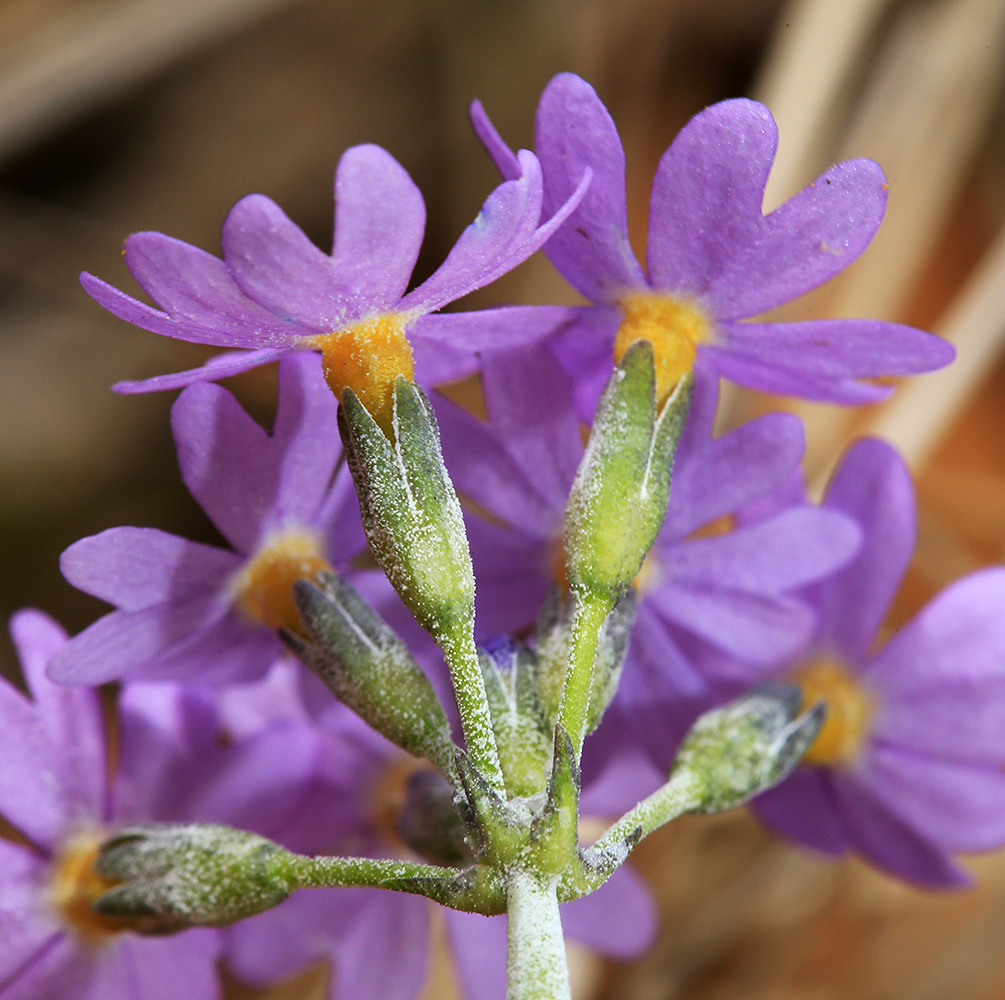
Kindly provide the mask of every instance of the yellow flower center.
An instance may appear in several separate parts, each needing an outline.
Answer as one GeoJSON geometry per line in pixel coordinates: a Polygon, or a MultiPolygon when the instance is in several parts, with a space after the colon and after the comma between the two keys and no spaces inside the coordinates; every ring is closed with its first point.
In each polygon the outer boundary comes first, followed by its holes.
{"type": "Polygon", "coordinates": [[[874,710],[874,703],[857,678],[841,665],[829,659],[820,659],[809,664],[797,672],[791,680],[802,690],[802,708],[806,709],[821,701],[826,705],[826,717],[821,730],[803,758],[805,763],[821,765],[832,765],[850,762],[857,756],[868,734],[869,723],[874,710]]]}
{"type": "Polygon", "coordinates": [[[412,315],[392,312],[370,316],[339,330],[313,338],[311,344],[321,350],[324,375],[331,390],[341,402],[343,390],[350,388],[388,436],[392,437],[393,392],[394,378],[400,374],[411,381],[414,375],[414,366],[411,348],[404,334],[405,327],[412,315]]]}
{"type": "Polygon", "coordinates": [[[320,537],[310,532],[300,530],[286,532],[273,536],[243,567],[233,579],[231,585],[235,602],[249,619],[273,629],[283,627],[290,631],[303,634],[303,626],[293,598],[292,587],[299,579],[312,579],[321,571],[331,570],[331,566],[323,556],[323,544],[320,537]]]}
{"type": "Polygon", "coordinates": [[[105,835],[96,831],[89,831],[70,838],[57,855],[51,870],[48,886],[48,901],[59,914],[67,926],[77,937],[90,944],[99,944],[128,927],[128,921],[104,916],[93,910],[93,902],[118,883],[99,874],[95,867],[101,843],[105,835]]]}
{"type": "Polygon", "coordinates": [[[630,345],[641,340],[649,340],[653,347],[656,379],[657,408],[661,408],[679,380],[693,368],[698,345],[709,340],[710,323],[705,314],[692,302],[674,297],[641,292],[633,292],[624,296],[620,303],[624,315],[615,338],[614,351],[615,362],[619,363],[630,345]]]}
{"type": "Polygon", "coordinates": [[[644,558],[641,567],[632,582],[633,588],[638,595],[643,595],[657,585],[662,578],[662,573],[658,561],[650,551],[644,558]]]}

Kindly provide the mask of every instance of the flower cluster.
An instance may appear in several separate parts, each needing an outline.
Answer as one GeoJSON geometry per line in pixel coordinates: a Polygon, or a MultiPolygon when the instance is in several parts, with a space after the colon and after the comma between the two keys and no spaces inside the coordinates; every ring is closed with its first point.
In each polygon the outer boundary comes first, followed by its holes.
{"type": "Polygon", "coordinates": [[[855,850],[880,868],[929,887],[967,882],[952,854],[1005,845],[1005,569],[991,568],[956,583],[879,648],[875,639],[913,552],[915,511],[908,472],[887,444],[863,440],[846,454],[822,503],[811,504],[800,481],[804,431],[797,417],[775,413],[715,436],[719,377],[761,390],[849,404],[876,400],[892,390],[874,378],[933,370],[952,360],[947,343],[910,327],[865,319],[747,322],[836,275],[866,248],[884,215],[886,183],[871,161],[840,163],[770,215],[760,209],[777,137],[769,112],[750,100],[725,101],[696,115],[662,157],[653,186],[646,268],[634,256],[627,236],[623,152],[613,121],[588,83],[564,73],[547,85],[537,113],[536,152],[512,153],[476,102],[471,119],[504,179],[438,270],[409,291],[426,218],[422,196],[396,160],[374,145],[351,148],[337,166],[334,251],[325,255],[270,200],[254,194],[237,203],[223,226],[222,259],[156,232],[130,236],[125,261],[156,309],[85,273],[84,289],[113,314],[155,333],[231,349],[194,371],[116,386],[125,393],[184,387],[171,412],[182,479],[230,547],[200,545],[148,527],[114,527],[69,546],[60,563],[67,580],[114,609],[72,639],[39,611],[21,611],[11,623],[29,694],[0,685],[0,817],[0,997],[130,1000],[218,997],[217,963],[248,983],[268,983],[321,960],[330,963],[332,1000],[414,998],[425,981],[433,907],[441,903],[458,981],[471,1000],[568,996],[562,933],[610,956],[638,955],[656,931],[654,902],[625,861],[640,838],[683,812],[711,812],[747,801],[771,829],[828,855],[855,850]],[[590,305],[437,313],[444,305],[497,278],[541,248],[590,305]],[[279,395],[270,434],[216,380],[278,359],[279,395]],[[478,371],[485,419],[452,402],[435,387],[478,371]],[[624,812],[591,844],[585,833],[624,812]]]}

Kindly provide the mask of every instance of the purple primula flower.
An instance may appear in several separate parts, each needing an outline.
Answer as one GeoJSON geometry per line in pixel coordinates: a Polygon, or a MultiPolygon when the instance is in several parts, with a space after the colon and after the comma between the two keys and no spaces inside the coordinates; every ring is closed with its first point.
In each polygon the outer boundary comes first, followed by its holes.
{"type": "MultiPolygon", "coordinates": [[[[299,702],[298,677],[288,664],[278,664],[265,682],[273,725],[313,772],[313,781],[300,781],[284,801],[296,800],[297,809],[263,810],[255,792],[242,807],[235,798],[219,820],[256,831],[300,852],[380,856],[417,857],[399,831],[410,777],[428,767],[402,753],[343,706],[333,702],[315,725],[299,702]]],[[[369,888],[299,891],[278,907],[226,929],[228,963],[237,976],[252,983],[269,983],[325,958],[335,964],[329,994],[332,1000],[409,1000],[419,992],[425,979],[430,943],[430,923],[436,904],[418,896],[369,888]]],[[[569,936],[607,954],[628,957],[643,951],[655,933],[656,911],[647,890],[630,869],[623,867],[595,894],[562,906],[563,924],[569,936]]],[[[442,911],[461,983],[470,1000],[504,1000],[506,979],[506,917],[483,917],[446,909],[442,911]]],[[[602,815],[624,809],[626,789],[652,785],[651,766],[636,757],[636,774],[623,762],[618,776],[583,792],[585,810],[602,815]]],[[[230,697],[230,708],[223,709],[231,731],[241,734],[264,700],[248,689],[230,697]]]]}
{"type": "Polygon", "coordinates": [[[134,277],[162,310],[151,308],[86,272],[81,279],[85,290],[110,312],[143,328],[174,338],[251,351],[219,356],[198,370],[115,386],[121,392],[140,392],[179,387],[198,380],[216,380],[270,361],[296,349],[321,349],[337,396],[346,384],[358,387],[343,369],[359,362],[376,370],[385,361],[410,378],[413,350],[415,378],[427,385],[468,375],[476,367],[475,352],[486,347],[538,338],[567,320],[569,311],[546,306],[433,316],[434,311],[501,276],[539,249],[581,200],[591,176],[585,168],[567,200],[542,220],[542,172],[535,155],[522,150],[515,159],[517,174],[490,194],[476,220],[466,229],[440,268],[420,286],[405,293],[426,227],[422,195],[402,167],[384,149],[367,144],[349,149],[340,160],[335,180],[337,212],[332,255],[321,252],[267,197],[252,194],[235,204],[222,229],[223,260],[160,233],[135,233],[126,241],[125,260],[134,277]]]}
{"type": "Polygon", "coordinates": [[[854,850],[883,869],[931,887],[967,884],[970,878],[949,858],[953,852],[987,850],[1005,845],[1005,615],[1005,569],[999,567],[972,574],[948,587],[881,648],[875,649],[876,637],[911,558],[915,533],[915,510],[910,475],[898,455],[882,441],[866,439],[851,447],[831,482],[823,507],[856,518],[865,540],[857,558],[841,572],[808,590],[805,596],[819,612],[819,627],[812,641],[787,670],[803,688],[807,700],[824,699],[828,709],[828,721],[803,764],[787,781],[755,800],[754,811],[774,829],[817,850],[834,855],[854,850]]]}
{"type": "MultiPolygon", "coordinates": [[[[112,928],[88,907],[104,889],[92,865],[102,834],[116,827],[154,818],[201,819],[192,801],[194,771],[188,771],[188,782],[142,781],[128,774],[129,764],[138,760],[165,775],[173,772],[175,761],[168,740],[159,741],[156,761],[142,757],[132,735],[141,724],[140,713],[164,700],[165,692],[124,692],[120,774],[115,785],[106,782],[106,753],[100,702],[94,690],[53,685],[45,676],[46,661],[67,641],[61,627],[40,612],[25,609],[13,617],[10,630],[19,652],[31,700],[9,684],[0,680],[0,736],[5,764],[0,774],[0,814],[24,835],[23,841],[0,840],[0,994],[7,1000],[35,1000],[41,996],[72,1000],[169,1000],[176,997],[211,1000],[220,994],[215,968],[221,948],[220,934],[212,929],[195,929],[171,937],[145,937],[112,928]]],[[[212,742],[199,757],[203,767],[212,767],[212,742]]],[[[173,746],[184,743],[184,734],[175,728],[173,746]]]]}
{"type": "MultiPolygon", "coordinates": [[[[222,387],[206,383],[193,384],[181,394],[171,411],[183,481],[233,548],[227,549],[191,542],[152,528],[118,527],[78,541],[62,554],[61,568],[70,583],[114,605],[118,608],[76,636],[53,658],[49,675],[62,682],[97,684],[115,678],[183,679],[216,682],[260,676],[283,651],[275,627],[297,628],[299,622],[290,591],[293,581],[329,566],[342,567],[366,546],[351,478],[344,464],[336,424],[336,403],[323,380],[318,356],[301,352],[280,363],[278,408],[272,436],[265,432],[222,387]]],[[[353,575],[354,581],[378,607],[395,601],[382,574],[370,571],[353,575]]]]}
{"type": "MultiPolygon", "coordinates": [[[[659,381],[667,389],[701,355],[716,372],[750,388],[852,405],[884,398],[890,387],[859,380],[937,369],[953,360],[953,347],[936,337],[899,324],[854,319],[775,323],[739,322],[799,297],[847,267],[869,245],[886,209],[886,182],[878,165],[861,159],[836,165],[790,201],[766,216],[761,213],[764,189],[777,144],[777,128],[766,107],[746,99],[726,101],[705,109],[688,123],[660,160],[652,189],[646,271],[638,263],[628,242],[624,153],[614,123],[593,89],[576,75],[559,74],[545,87],[536,116],[536,145],[544,176],[544,210],[564,201],[586,167],[594,171],[590,190],[544,250],[563,276],[593,304],[579,325],[567,328],[555,340],[557,355],[576,381],[578,410],[588,419],[609,372],[612,341],[619,356],[634,339],[654,339],[659,381]]],[[[473,126],[504,177],[517,177],[518,162],[476,102],[472,107],[473,126]]]]}
{"type": "MultiPolygon", "coordinates": [[[[696,643],[713,646],[753,665],[770,664],[798,649],[813,631],[815,619],[809,606],[790,592],[833,571],[851,558],[860,542],[856,523],[838,513],[797,506],[754,526],[697,538],[693,535],[789,477],[802,458],[802,424],[790,415],[770,414],[715,440],[710,436],[717,398],[717,381],[699,370],[691,413],[677,451],[666,521],[635,582],[640,598],[630,651],[615,704],[622,713],[647,712],[662,720],[653,737],[681,736],[711,692],[686,650],[696,643]]],[[[437,403],[444,456],[458,492],[496,519],[495,523],[470,515],[467,524],[477,582],[479,627],[484,635],[518,631],[533,622],[546,591],[564,576],[563,518],[567,496],[583,451],[569,380],[544,345],[510,352],[494,352],[483,359],[483,379],[489,420],[486,425],[445,400],[437,403]]]]}

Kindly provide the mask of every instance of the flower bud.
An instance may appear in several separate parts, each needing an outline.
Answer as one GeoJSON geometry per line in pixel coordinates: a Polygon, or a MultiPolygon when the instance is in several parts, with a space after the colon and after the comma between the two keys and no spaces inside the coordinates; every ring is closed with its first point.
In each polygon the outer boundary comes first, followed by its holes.
{"type": "Polygon", "coordinates": [[[285,900],[295,886],[286,867],[293,857],[282,847],[254,834],[210,824],[154,825],[129,828],[103,842],[95,867],[100,875],[118,884],[95,900],[94,909],[101,915],[127,921],[130,928],[144,934],[172,933],[189,927],[225,925],[274,907],[285,900]]]}
{"type": "Polygon", "coordinates": [[[399,376],[394,383],[393,418],[394,441],[390,441],[350,388],[344,390],[339,411],[339,427],[360,502],[364,529],[373,555],[408,608],[424,628],[437,640],[456,631],[458,624],[472,621],[474,612],[474,579],[460,505],[442,459],[438,430],[429,401],[419,387],[399,376]]]}
{"type": "Polygon", "coordinates": [[[690,408],[693,380],[689,374],[682,378],[662,408],[657,412],[652,345],[640,340],[629,347],[607,385],[599,403],[587,448],[570,493],[565,520],[567,575],[573,592],[603,595],[613,604],[628,590],[665,520],[674,454],[690,408]]]}
{"type": "Polygon", "coordinates": [[[771,684],[757,689],[726,705],[702,715],[687,735],[671,768],[670,783],[691,780],[695,803],[688,811],[700,814],[714,813],[739,805],[783,780],[798,764],[820,730],[824,717],[824,707],[819,703],[800,716],[802,694],[794,685],[771,684]]]}
{"type": "Polygon", "coordinates": [[[415,757],[425,757],[451,778],[454,774],[454,747],[445,710],[427,677],[400,638],[345,580],[332,573],[321,573],[316,584],[303,579],[294,585],[295,604],[312,641],[306,642],[293,633],[282,633],[287,644],[325,683],[334,695],[385,737],[415,757]]]}
{"type": "Polygon", "coordinates": [[[536,665],[534,652],[524,645],[503,639],[480,651],[480,663],[496,741],[507,790],[510,795],[528,796],[544,790],[546,769],[552,755],[551,724],[544,718],[535,681],[536,665]]]}

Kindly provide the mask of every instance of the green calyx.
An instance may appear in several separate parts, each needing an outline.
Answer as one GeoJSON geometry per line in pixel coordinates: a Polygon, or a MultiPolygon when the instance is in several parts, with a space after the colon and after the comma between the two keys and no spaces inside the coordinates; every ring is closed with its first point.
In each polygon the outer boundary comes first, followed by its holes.
{"type": "Polygon", "coordinates": [[[657,411],[652,345],[641,340],[629,347],[608,383],[599,403],[587,448],[569,496],[565,524],[567,575],[573,592],[605,595],[613,607],[631,586],[664,521],[669,494],[673,458],[690,406],[694,378],[690,374],[683,377],[661,410],[657,411]]]}

